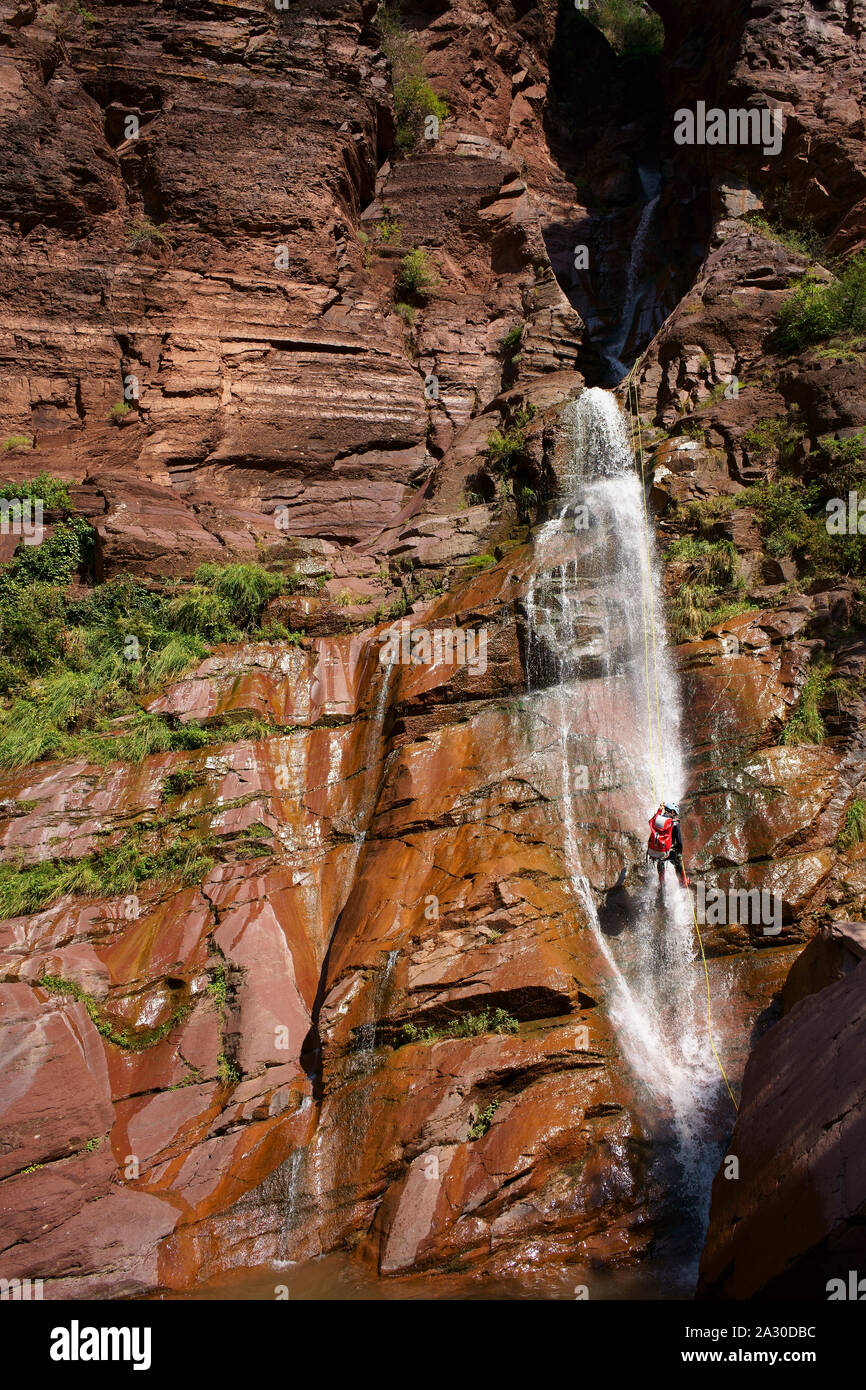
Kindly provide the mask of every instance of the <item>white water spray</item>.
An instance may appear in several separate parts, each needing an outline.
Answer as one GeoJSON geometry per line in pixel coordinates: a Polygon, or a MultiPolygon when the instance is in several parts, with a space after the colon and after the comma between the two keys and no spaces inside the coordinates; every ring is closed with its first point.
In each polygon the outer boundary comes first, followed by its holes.
{"type": "Polygon", "coordinates": [[[679,801],[686,787],[678,684],[667,646],[658,565],[624,421],[612,393],[593,387],[567,408],[564,419],[572,445],[561,510],[538,534],[535,576],[528,599],[530,679],[547,687],[544,699],[559,738],[565,851],[574,889],[587,911],[612,974],[610,1014],[629,1064],[671,1116],[686,1197],[703,1208],[718,1156],[705,1139],[707,1111],[717,1097],[719,1078],[706,1030],[706,1004],[689,900],[669,868],[662,896],[652,873],[634,895],[635,918],[621,939],[608,938],[602,929],[590,887],[587,865],[598,864],[598,811],[609,816],[608,843],[616,857],[605,883],[612,888],[620,865],[642,860],[649,818],[661,799],[679,801]],[[575,789],[578,768],[588,771],[583,797],[575,789]]]}

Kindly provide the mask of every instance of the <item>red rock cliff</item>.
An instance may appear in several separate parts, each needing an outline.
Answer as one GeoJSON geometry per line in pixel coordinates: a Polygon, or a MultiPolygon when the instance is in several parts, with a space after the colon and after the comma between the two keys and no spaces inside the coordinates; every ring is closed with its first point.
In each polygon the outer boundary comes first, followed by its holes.
{"type": "MultiPolygon", "coordinates": [[[[736,557],[736,613],[713,601],[673,629],[689,728],[689,868],[719,884],[772,889],[785,899],[781,934],[729,924],[705,932],[718,1039],[734,1089],[793,958],[823,925],[866,912],[863,841],[850,831],[863,798],[863,608],[857,572],[823,573],[770,542],[752,487],[775,478],[793,430],[800,476],[820,475],[822,439],[864,426],[862,343],[782,353],[774,336],[777,313],[810,260],[773,236],[778,173],[756,155],[674,149],[672,111],[694,100],[781,103],[786,119],[783,178],[828,253],[856,251],[863,231],[862,5],[657,5],[668,32],[661,63],[640,69],[654,136],[648,143],[626,70],[596,27],[577,61],[601,74],[589,108],[564,90],[572,52],[557,4],[468,0],[403,7],[427,79],[449,107],[436,140],[395,148],[394,74],[374,0],[295,0],[286,12],[258,3],[72,6],[0,3],[4,147],[0,399],[7,479],[65,479],[72,510],[93,528],[93,550],[63,599],[75,603],[130,574],[159,602],[184,598],[201,563],[256,562],[284,582],[249,624],[138,691],[134,705],[80,710],[32,756],[10,755],[2,773],[0,851],[22,911],[0,924],[0,1021],[4,1030],[2,1275],[44,1277],[49,1296],[103,1296],[192,1287],[231,1268],[349,1247],[384,1274],[443,1268],[485,1271],[628,1265],[652,1251],[670,1215],[670,1118],[624,1053],[609,1006],[611,965],[566,860],[576,805],[587,890],[608,925],[627,913],[640,846],[628,797],[563,793],[551,691],[542,680],[528,702],[527,607],[538,564],[537,533],[568,465],[560,411],[599,370],[602,340],[617,328],[647,160],[667,172],[629,337],[632,356],[645,347],[626,403],[640,431],[663,545],[693,533],[688,504],[745,497],[700,520],[736,557]],[[487,629],[486,668],[381,665],[381,624],[402,615],[429,628],[487,629]],[[822,652],[821,738],[783,741],[822,652]],[[98,889],[106,855],[134,842],[138,878],[116,894],[98,889]],[[519,435],[511,478],[496,468],[489,438],[519,435]],[[407,286],[403,258],[421,249],[433,283],[407,286]],[[574,244],[586,238],[594,258],[589,278],[572,275],[574,244]],[[145,710],[151,743],[133,749],[128,730],[145,710]],[[501,1028],[447,1029],[500,1010],[501,1028]]],[[[706,579],[682,550],[667,568],[668,599],[706,579]]],[[[630,741],[613,686],[595,682],[596,709],[630,741]]],[[[719,1101],[706,1116],[708,1143],[724,1141],[732,1118],[719,1101]]],[[[10,684],[6,721],[23,718],[10,684]]]]}

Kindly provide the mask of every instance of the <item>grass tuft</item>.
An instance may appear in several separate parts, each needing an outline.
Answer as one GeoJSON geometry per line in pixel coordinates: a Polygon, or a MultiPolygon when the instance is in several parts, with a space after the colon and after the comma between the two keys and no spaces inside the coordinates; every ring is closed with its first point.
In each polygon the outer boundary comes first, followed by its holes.
{"type": "Polygon", "coordinates": [[[398,1046],[414,1042],[429,1043],[445,1039],[475,1037],[490,1033],[518,1033],[519,1027],[518,1020],[501,1007],[494,1010],[484,1010],[475,1014],[467,1014],[441,1027],[431,1026],[421,1029],[410,1023],[404,1024],[399,1035],[398,1046]]]}
{"type": "Polygon", "coordinates": [[[846,850],[858,843],[866,841],[866,801],[856,798],[847,809],[845,825],[837,838],[836,845],[841,850],[846,850]]]}
{"type": "Polygon", "coordinates": [[[119,845],[109,847],[77,860],[49,860],[23,867],[7,862],[0,864],[0,919],[9,919],[37,912],[68,896],[110,898],[127,896],[144,886],[173,882],[185,887],[201,882],[213,868],[216,839],[204,833],[186,830],[175,823],[165,827],[142,824],[134,826],[119,845]]]}
{"type": "Polygon", "coordinates": [[[787,721],[782,732],[782,742],[786,745],[823,744],[826,729],[818,707],[828,685],[831,664],[826,658],[813,664],[804,683],[796,711],[787,721]]]}

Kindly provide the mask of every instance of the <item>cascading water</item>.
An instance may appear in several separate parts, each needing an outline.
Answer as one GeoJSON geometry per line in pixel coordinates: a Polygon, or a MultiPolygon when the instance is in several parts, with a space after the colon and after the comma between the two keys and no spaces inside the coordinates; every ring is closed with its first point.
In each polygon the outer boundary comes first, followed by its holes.
{"type": "Polygon", "coordinates": [[[643,268],[649,231],[660,196],[660,179],[657,173],[641,168],[638,173],[646,198],[634,236],[629,262],[617,336],[606,352],[607,358],[618,379],[626,375],[628,369],[619,358],[629,339],[638,305],[641,272],[643,268]]]}
{"type": "Polygon", "coordinates": [[[632,897],[632,924],[618,939],[608,938],[602,928],[589,884],[589,865],[609,888],[630,864],[642,865],[649,818],[661,798],[679,800],[686,788],[678,684],[666,643],[658,567],[625,424],[612,393],[592,387],[567,409],[564,422],[571,436],[570,464],[560,513],[542,528],[536,540],[537,562],[527,605],[530,684],[545,687],[544,701],[558,738],[566,856],[575,891],[586,908],[613,976],[609,1009],[628,1063],[670,1117],[680,1174],[680,1193],[701,1220],[718,1158],[716,1146],[707,1140],[707,1118],[718,1098],[719,1078],[706,1030],[706,1004],[689,900],[669,867],[662,897],[652,872],[632,897]],[[598,870],[599,809],[609,817],[607,873],[598,870]]]}

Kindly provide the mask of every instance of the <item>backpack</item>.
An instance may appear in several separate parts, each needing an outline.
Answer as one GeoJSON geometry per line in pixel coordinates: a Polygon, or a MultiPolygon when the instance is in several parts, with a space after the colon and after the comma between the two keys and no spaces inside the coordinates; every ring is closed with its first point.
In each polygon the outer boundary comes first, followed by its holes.
{"type": "Polygon", "coordinates": [[[649,822],[651,832],[646,852],[653,858],[664,858],[671,852],[672,844],[673,818],[664,815],[662,807],[649,822]]]}

